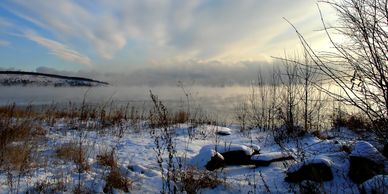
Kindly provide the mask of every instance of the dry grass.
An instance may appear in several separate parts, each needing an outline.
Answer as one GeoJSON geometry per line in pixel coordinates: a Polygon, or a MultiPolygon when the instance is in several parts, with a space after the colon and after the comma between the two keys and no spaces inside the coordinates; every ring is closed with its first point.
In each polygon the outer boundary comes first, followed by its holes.
{"type": "Polygon", "coordinates": [[[32,111],[31,107],[27,107],[26,109],[17,108],[13,103],[13,105],[2,107],[0,107],[0,168],[5,169],[5,168],[10,169],[22,171],[29,168],[31,161],[32,145],[31,147],[32,141],[35,137],[39,137],[45,134],[45,130],[37,124],[34,119],[37,115],[32,111]]]}
{"type": "Polygon", "coordinates": [[[172,119],[171,120],[175,123],[184,123],[188,121],[189,120],[189,116],[187,112],[183,111],[179,111],[174,114],[172,119]]]}
{"type": "Polygon", "coordinates": [[[32,147],[28,145],[20,144],[22,145],[11,145],[7,146],[4,150],[4,155],[3,159],[2,168],[7,168],[13,170],[23,171],[32,167],[32,147]]]}
{"type": "Polygon", "coordinates": [[[33,193],[61,193],[66,191],[66,187],[64,182],[59,180],[56,182],[50,182],[46,180],[42,180],[44,181],[39,181],[34,184],[33,193]]]}
{"type": "Polygon", "coordinates": [[[106,184],[104,188],[104,193],[111,193],[113,188],[121,190],[128,193],[131,187],[132,183],[127,177],[121,175],[119,171],[116,169],[112,169],[106,178],[106,184]]]}
{"type": "Polygon", "coordinates": [[[207,171],[205,170],[201,171],[193,168],[188,168],[187,170],[182,172],[179,174],[181,186],[182,186],[183,191],[185,191],[189,194],[193,194],[198,193],[200,189],[209,188],[214,188],[224,183],[223,182],[223,181],[218,178],[214,172],[207,171]]]}
{"type": "Polygon", "coordinates": [[[112,169],[117,168],[117,162],[115,156],[115,152],[113,148],[110,152],[106,151],[98,155],[97,156],[97,161],[99,165],[110,167],[112,169]]]}
{"type": "Polygon", "coordinates": [[[76,143],[74,142],[69,142],[71,143],[64,144],[58,147],[56,150],[57,157],[61,159],[73,161],[75,163],[79,166],[79,170],[83,172],[84,171],[86,171],[90,169],[90,167],[86,159],[86,153],[85,148],[81,147],[76,143]]]}

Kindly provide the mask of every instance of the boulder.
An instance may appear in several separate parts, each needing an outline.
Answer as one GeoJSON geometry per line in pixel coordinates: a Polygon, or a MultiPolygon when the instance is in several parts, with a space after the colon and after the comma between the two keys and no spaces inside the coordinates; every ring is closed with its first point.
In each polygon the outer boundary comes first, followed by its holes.
{"type": "Polygon", "coordinates": [[[358,141],[355,145],[351,153],[349,158],[350,164],[348,176],[354,182],[358,184],[362,183],[367,180],[375,176],[384,172],[384,164],[385,156],[381,155],[375,147],[369,143],[364,141],[358,141]]]}
{"type": "Polygon", "coordinates": [[[329,181],[333,179],[333,174],[331,168],[332,164],[331,160],[323,156],[318,156],[313,158],[291,165],[286,172],[287,176],[285,179],[288,182],[300,182],[304,180],[309,180],[318,182],[329,181]]]}
{"type": "Polygon", "coordinates": [[[369,179],[378,174],[382,173],[384,170],[384,165],[380,164],[377,163],[367,158],[360,157],[354,156],[350,156],[350,160],[349,158],[350,164],[349,171],[348,175],[351,180],[356,183],[359,184],[369,179]]]}
{"type": "Polygon", "coordinates": [[[361,157],[366,158],[376,163],[380,164],[384,163],[385,158],[386,159],[375,147],[368,142],[364,141],[358,141],[354,146],[350,155],[350,156],[357,157],[361,157]]]}
{"type": "Polygon", "coordinates": [[[236,151],[231,151],[223,152],[222,155],[223,156],[225,160],[225,164],[228,165],[247,165],[251,164],[251,159],[250,161],[251,155],[246,153],[246,152],[242,150],[238,150],[236,151]]]}
{"type": "Polygon", "coordinates": [[[388,175],[377,175],[361,184],[360,189],[361,187],[361,193],[369,194],[382,193],[387,193],[388,191],[388,175]]]}
{"type": "Polygon", "coordinates": [[[230,128],[224,127],[218,127],[214,128],[216,129],[216,134],[218,135],[225,136],[230,135],[232,134],[232,130],[230,128]]]}
{"type": "Polygon", "coordinates": [[[269,152],[271,153],[256,154],[252,155],[251,158],[251,163],[257,166],[268,166],[270,163],[280,161],[289,160],[294,158],[289,154],[285,152],[269,152]]]}
{"type": "Polygon", "coordinates": [[[209,133],[207,132],[213,133],[217,135],[224,136],[230,135],[232,134],[232,130],[230,128],[218,126],[210,125],[203,125],[197,128],[198,129],[201,131],[203,131],[207,133],[209,133]]]}
{"type": "Polygon", "coordinates": [[[210,170],[214,170],[218,168],[224,167],[226,165],[243,165],[250,164],[250,158],[254,151],[253,149],[244,145],[233,144],[225,145],[216,145],[212,144],[203,146],[198,154],[191,159],[190,163],[198,168],[206,167],[206,169],[210,170]]]}
{"type": "Polygon", "coordinates": [[[231,133],[229,132],[222,131],[218,131],[217,130],[216,135],[225,136],[231,135],[231,133]]]}
{"type": "Polygon", "coordinates": [[[225,167],[225,160],[224,158],[220,153],[216,152],[214,156],[212,156],[210,160],[206,165],[207,166],[205,166],[207,170],[212,171],[216,170],[217,169],[225,167]]]}

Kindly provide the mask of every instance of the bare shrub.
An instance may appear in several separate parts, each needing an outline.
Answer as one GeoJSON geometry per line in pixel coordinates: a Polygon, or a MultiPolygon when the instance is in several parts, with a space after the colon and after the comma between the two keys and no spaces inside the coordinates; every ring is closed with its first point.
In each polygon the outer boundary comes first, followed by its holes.
{"type": "MultiPolygon", "coordinates": [[[[324,52],[319,52],[315,51],[300,32],[293,26],[310,60],[320,72],[340,89],[341,93],[322,87],[320,89],[333,97],[337,100],[353,106],[360,110],[371,121],[377,120],[388,121],[388,73],[387,75],[388,63],[388,35],[387,24],[388,16],[386,0],[344,0],[340,1],[330,0],[319,1],[331,6],[337,13],[339,20],[336,26],[327,26],[323,17],[321,17],[323,27],[334,51],[324,52]],[[336,40],[332,34],[341,35],[341,40],[336,40]]],[[[388,134],[387,127],[381,128],[373,127],[372,131],[376,134],[380,141],[386,142],[388,134]]]]}
{"type": "Polygon", "coordinates": [[[112,189],[115,188],[115,189],[119,189],[125,192],[129,192],[132,182],[126,177],[121,175],[118,169],[112,169],[105,179],[106,183],[106,184],[103,190],[104,190],[105,193],[112,193],[112,189]]]}
{"type": "Polygon", "coordinates": [[[151,136],[154,140],[155,148],[153,148],[156,155],[157,162],[159,166],[161,173],[162,185],[162,189],[161,193],[176,193],[178,189],[177,186],[177,176],[178,168],[183,166],[176,164],[178,163],[176,155],[176,145],[174,137],[175,135],[175,131],[171,130],[170,126],[169,113],[166,107],[159,98],[150,91],[150,96],[154,105],[154,106],[150,113],[154,119],[154,127],[160,127],[151,129],[151,136]],[[168,166],[165,170],[164,165],[168,166]],[[165,156],[168,159],[164,159],[165,156]]]}
{"type": "Polygon", "coordinates": [[[97,156],[97,161],[100,165],[110,167],[112,169],[117,168],[117,162],[115,156],[115,151],[113,148],[110,152],[106,151],[98,155],[97,156]]]}
{"type": "Polygon", "coordinates": [[[249,108],[247,104],[248,103],[243,102],[242,103],[235,106],[235,118],[239,124],[240,126],[240,130],[241,132],[245,132],[248,128],[248,120],[250,115],[249,108]]]}
{"type": "Polygon", "coordinates": [[[346,124],[348,128],[352,130],[357,132],[361,130],[364,130],[371,129],[371,125],[367,118],[359,114],[351,114],[348,119],[346,124]]]}
{"type": "Polygon", "coordinates": [[[337,108],[337,113],[335,113],[332,117],[332,126],[335,128],[346,127],[355,132],[361,132],[364,130],[371,130],[374,126],[368,118],[364,116],[359,113],[353,113],[349,114],[344,111],[338,110],[337,108]]]}
{"type": "Polygon", "coordinates": [[[348,116],[348,113],[338,108],[335,108],[331,117],[332,126],[335,128],[347,127],[347,121],[346,117],[348,116]]]}
{"type": "Polygon", "coordinates": [[[45,180],[41,180],[43,181],[39,181],[34,184],[34,188],[32,189],[32,193],[58,193],[66,191],[65,183],[62,181],[52,182],[45,180]]]}
{"type": "Polygon", "coordinates": [[[322,183],[311,181],[304,181],[298,184],[299,188],[299,193],[304,194],[314,194],[327,193],[324,190],[323,185],[322,183]]]}
{"type": "Polygon", "coordinates": [[[92,194],[93,192],[88,188],[83,185],[79,185],[81,186],[78,186],[73,189],[73,193],[76,194],[92,194]]]}

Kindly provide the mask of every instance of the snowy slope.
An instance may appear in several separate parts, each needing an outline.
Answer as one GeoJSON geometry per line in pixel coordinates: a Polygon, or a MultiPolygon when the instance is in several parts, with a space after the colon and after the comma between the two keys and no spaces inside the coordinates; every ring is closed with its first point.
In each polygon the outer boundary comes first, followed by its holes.
{"type": "MultiPolygon", "coordinates": [[[[130,193],[159,193],[162,188],[161,170],[157,160],[155,149],[155,141],[147,128],[137,132],[128,127],[120,138],[113,133],[116,128],[108,128],[104,130],[90,130],[82,132],[83,145],[87,148],[87,160],[90,165],[90,169],[80,175],[84,185],[93,193],[102,193],[105,184],[106,168],[98,164],[95,156],[104,150],[115,149],[119,171],[133,181],[130,193]]],[[[299,185],[285,182],[286,171],[298,167],[295,160],[285,162],[275,162],[265,167],[256,167],[251,165],[231,166],[215,171],[220,178],[227,182],[214,188],[203,189],[200,193],[299,193],[299,185]]],[[[252,139],[258,144],[253,146],[258,148],[265,158],[284,154],[279,146],[275,144],[272,138],[268,136],[269,132],[265,132],[253,129],[251,137],[242,136],[238,131],[239,129],[230,128],[232,136],[218,136],[211,133],[203,138],[192,138],[188,137],[189,125],[183,124],[172,129],[176,131],[174,140],[177,151],[177,156],[181,158],[184,164],[188,164],[202,154],[206,158],[211,157],[212,151],[243,150],[250,154],[252,154],[252,139]]],[[[60,145],[77,142],[80,136],[79,131],[71,129],[71,125],[64,121],[59,121],[52,126],[46,125],[42,126],[47,130],[47,143],[38,146],[40,151],[47,159],[20,178],[19,192],[24,192],[36,187],[37,183],[46,182],[54,184],[60,180],[64,182],[66,188],[64,193],[71,193],[78,182],[78,174],[76,170],[76,165],[72,162],[58,160],[55,156],[55,149],[60,145]]],[[[334,180],[320,184],[320,190],[329,193],[359,193],[358,186],[350,181],[347,177],[349,165],[347,153],[343,152],[336,141],[324,140],[308,135],[296,141],[290,141],[285,144],[290,152],[297,153],[297,145],[303,145],[307,162],[323,161],[329,163],[334,174],[334,180]]],[[[8,174],[0,171],[0,193],[9,193],[11,187],[7,184],[8,174]]],[[[167,161],[168,156],[164,155],[162,160],[167,161]]],[[[124,192],[117,189],[118,194],[124,192]]],[[[164,171],[168,167],[163,165],[164,171]]],[[[91,122],[84,125],[94,124],[91,122]]],[[[205,125],[201,128],[210,127],[205,125]]]]}

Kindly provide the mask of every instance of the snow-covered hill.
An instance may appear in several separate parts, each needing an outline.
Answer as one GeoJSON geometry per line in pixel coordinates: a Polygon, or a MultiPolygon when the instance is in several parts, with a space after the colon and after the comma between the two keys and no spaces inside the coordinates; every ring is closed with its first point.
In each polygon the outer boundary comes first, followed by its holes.
{"type": "Polygon", "coordinates": [[[67,87],[77,87],[84,86],[88,87],[101,86],[108,85],[108,83],[91,79],[79,77],[71,77],[59,75],[39,73],[33,72],[9,71],[0,71],[0,85],[3,86],[44,86],[67,87]]]}

